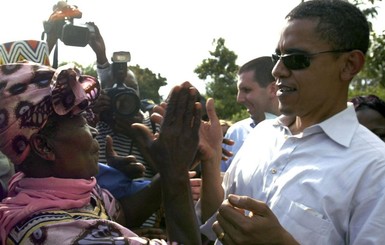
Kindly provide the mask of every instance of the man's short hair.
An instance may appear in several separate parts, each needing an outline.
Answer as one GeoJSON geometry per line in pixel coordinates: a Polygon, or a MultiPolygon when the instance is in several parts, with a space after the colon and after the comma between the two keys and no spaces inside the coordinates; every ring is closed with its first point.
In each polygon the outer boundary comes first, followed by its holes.
{"type": "Polygon", "coordinates": [[[320,36],[320,38],[327,41],[332,45],[334,49],[356,49],[361,50],[365,55],[369,47],[369,37],[370,31],[368,22],[365,16],[360,9],[347,1],[341,0],[313,0],[309,1],[303,2],[293,9],[286,17],[289,21],[295,19],[318,19],[319,21],[316,31],[320,36]]]}
{"type": "Polygon", "coordinates": [[[274,64],[270,56],[263,56],[249,61],[240,67],[238,74],[239,75],[245,72],[254,71],[254,81],[258,83],[261,87],[265,88],[266,87],[270,84],[275,81],[274,77],[272,75],[272,70],[274,66],[274,64]]]}

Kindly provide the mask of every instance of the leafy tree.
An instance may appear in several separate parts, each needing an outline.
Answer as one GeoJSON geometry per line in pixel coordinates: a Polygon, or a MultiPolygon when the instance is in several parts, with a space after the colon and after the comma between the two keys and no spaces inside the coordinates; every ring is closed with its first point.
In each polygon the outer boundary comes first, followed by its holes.
{"type": "Polygon", "coordinates": [[[353,0],[352,2],[363,11],[363,12],[367,17],[370,23],[371,33],[370,39],[371,45],[366,56],[366,62],[364,68],[352,82],[351,85],[351,89],[349,92],[349,97],[353,97],[359,95],[371,94],[375,94],[380,97],[384,99],[385,97],[385,59],[384,61],[385,53],[384,47],[385,43],[385,31],[381,34],[376,34],[373,30],[372,25],[370,21],[375,18],[378,14],[377,9],[375,3],[382,0],[353,0]]]}
{"type": "Polygon", "coordinates": [[[139,86],[141,99],[149,99],[153,100],[158,105],[161,101],[161,97],[158,92],[160,87],[163,86],[167,85],[166,80],[166,78],[162,77],[159,73],[155,75],[152,71],[147,68],[142,68],[138,65],[134,66],[129,66],[129,68],[133,71],[136,76],[139,86]]]}
{"type": "Polygon", "coordinates": [[[239,67],[236,63],[237,55],[225,46],[225,41],[222,37],[217,40],[213,39],[213,45],[217,45],[216,46],[214,51],[209,51],[211,57],[203,60],[202,62],[194,71],[198,76],[201,79],[206,81],[206,95],[215,99],[215,104],[216,110],[220,118],[225,119],[230,119],[234,115],[241,112],[243,108],[236,102],[237,86],[237,74],[239,67]]]}
{"type": "Polygon", "coordinates": [[[97,77],[97,72],[95,68],[96,64],[91,64],[87,66],[88,67],[83,68],[83,73],[94,77],[97,77]]]}

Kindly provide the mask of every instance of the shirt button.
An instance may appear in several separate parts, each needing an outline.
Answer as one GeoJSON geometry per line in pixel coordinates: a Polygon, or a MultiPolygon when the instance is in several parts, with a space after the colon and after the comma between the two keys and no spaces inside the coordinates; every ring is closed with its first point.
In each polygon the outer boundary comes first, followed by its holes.
{"type": "Polygon", "coordinates": [[[278,173],[277,172],[277,171],[274,167],[272,170],[271,168],[271,173],[274,174],[278,173]]]}

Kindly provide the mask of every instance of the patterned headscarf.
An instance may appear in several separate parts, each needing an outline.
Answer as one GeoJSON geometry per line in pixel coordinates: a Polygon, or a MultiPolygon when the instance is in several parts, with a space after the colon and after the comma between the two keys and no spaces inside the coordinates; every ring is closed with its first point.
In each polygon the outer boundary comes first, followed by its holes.
{"type": "Polygon", "coordinates": [[[85,110],[94,103],[100,93],[100,87],[99,83],[95,78],[85,75],[80,75],[78,70],[72,65],[60,67],[56,70],[50,67],[31,62],[25,62],[23,63],[14,63],[0,66],[0,151],[4,153],[14,164],[20,164],[28,155],[30,150],[29,141],[31,136],[43,127],[52,113],[63,115],[70,114],[75,115],[80,113],[85,110]]]}
{"type": "Polygon", "coordinates": [[[50,65],[49,56],[49,50],[48,45],[45,41],[41,40],[19,40],[10,42],[0,44],[0,65],[18,62],[26,60],[31,61],[49,66],[50,65]]]}

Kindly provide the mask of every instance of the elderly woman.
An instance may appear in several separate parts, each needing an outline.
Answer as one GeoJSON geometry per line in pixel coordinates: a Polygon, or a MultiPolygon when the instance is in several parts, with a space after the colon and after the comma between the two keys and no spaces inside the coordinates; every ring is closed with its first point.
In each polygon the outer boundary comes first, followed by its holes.
{"type": "MultiPolygon", "coordinates": [[[[96,129],[87,124],[87,108],[92,105],[99,94],[99,82],[90,76],[82,76],[72,67],[60,67],[56,71],[49,67],[27,62],[0,66],[0,150],[15,164],[18,172],[11,178],[8,197],[4,199],[0,205],[0,236],[2,244],[149,244],[165,244],[167,241],[141,238],[123,226],[128,218],[124,216],[125,210],[129,209],[127,203],[120,205],[109,192],[99,187],[94,177],[98,172],[98,157],[99,145],[95,138],[98,133],[96,129]]],[[[189,181],[188,170],[197,152],[201,107],[199,103],[195,103],[197,91],[187,82],[173,88],[159,137],[155,140],[145,126],[138,124],[133,126],[144,137],[140,147],[151,157],[153,165],[159,172],[163,203],[165,209],[169,243],[201,244],[200,236],[194,212],[189,181]]]]}

